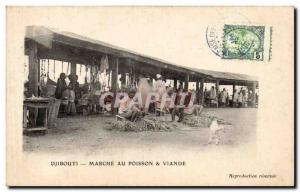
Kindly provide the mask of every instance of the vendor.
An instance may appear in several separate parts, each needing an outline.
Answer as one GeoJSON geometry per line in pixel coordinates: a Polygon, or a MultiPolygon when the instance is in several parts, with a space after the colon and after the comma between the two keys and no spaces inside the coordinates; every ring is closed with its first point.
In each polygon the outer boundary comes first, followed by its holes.
{"type": "MultiPolygon", "coordinates": [[[[161,74],[157,74],[156,76],[157,80],[156,81],[153,85],[153,92],[158,93],[159,97],[157,102],[155,104],[157,109],[158,107],[159,109],[161,102],[162,98],[164,94],[165,92],[166,94],[166,89],[165,82],[164,82],[161,74]]],[[[160,112],[158,110],[156,113],[157,116],[160,116],[160,112]]]]}
{"type": "Polygon", "coordinates": [[[163,80],[162,75],[158,74],[156,76],[157,80],[156,81],[153,85],[153,91],[158,93],[161,99],[161,97],[162,97],[165,92],[166,94],[166,89],[165,82],[163,80]]]}
{"type": "Polygon", "coordinates": [[[181,95],[183,92],[183,90],[182,85],[179,85],[179,88],[176,90],[175,88],[176,94],[175,101],[175,105],[173,109],[171,111],[170,109],[172,120],[173,121],[175,120],[175,116],[178,116],[178,122],[181,122],[183,120],[184,116],[184,108],[185,107],[181,106],[180,99],[181,101],[181,95]]]}
{"type": "Polygon", "coordinates": [[[70,82],[67,88],[68,90],[68,108],[67,112],[69,115],[73,115],[76,114],[76,105],[78,102],[79,87],[79,83],[77,81],[78,77],[76,78],[77,75],[73,74],[70,74],[68,77],[70,81],[70,82]],[[76,98],[76,94],[77,92],[77,96],[76,98]]]}
{"type": "Polygon", "coordinates": [[[75,103],[77,106],[79,98],[81,98],[81,94],[79,85],[78,80],[78,76],[74,74],[69,75],[68,77],[70,81],[70,84],[69,82],[68,88],[74,91],[75,95],[75,103]]]}
{"type": "Polygon", "coordinates": [[[66,77],[65,73],[61,73],[60,76],[57,81],[57,85],[56,89],[55,94],[56,99],[62,99],[63,93],[66,89],[67,87],[65,79],[66,77]]]}
{"type": "Polygon", "coordinates": [[[140,114],[140,110],[136,105],[132,105],[131,107],[131,101],[135,94],[135,92],[134,91],[130,91],[130,94],[129,92],[128,97],[125,97],[121,98],[120,103],[119,109],[118,112],[120,116],[124,117],[129,120],[135,122],[137,120],[141,113],[140,114]]]}

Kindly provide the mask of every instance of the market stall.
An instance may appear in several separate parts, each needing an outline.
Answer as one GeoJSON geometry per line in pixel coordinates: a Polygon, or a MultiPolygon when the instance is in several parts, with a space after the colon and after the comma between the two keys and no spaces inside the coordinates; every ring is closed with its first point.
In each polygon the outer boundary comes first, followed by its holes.
{"type": "MultiPolygon", "coordinates": [[[[258,87],[258,81],[253,77],[240,74],[228,73],[190,68],[170,63],[162,60],[147,56],[112,45],[106,43],[81,36],[75,34],[41,26],[28,26],[26,30],[25,45],[25,55],[28,56],[28,91],[26,95],[30,97],[56,98],[61,100],[61,106],[65,105],[69,106],[70,101],[81,107],[74,109],[83,113],[106,111],[116,112],[113,108],[109,109],[99,109],[98,103],[100,95],[108,91],[115,93],[120,90],[127,90],[138,87],[138,83],[141,77],[147,78],[151,85],[156,80],[156,74],[161,74],[165,80],[169,80],[171,86],[175,88],[181,86],[186,90],[190,89],[189,82],[195,82],[198,102],[201,105],[204,101],[204,87],[205,83],[214,83],[218,94],[220,85],[241,85],[249,87],[255,92],[258,87]],[[75,77],[74,86],[79,88],[66,88],[74,91],[74,96],[71,91],[67,94],[66,99],[58,98],[56,94],[58,87],[59,77],[63,72],[70,83],[75,77]]],[[[113,106],[114,98],[110,98],[105,102],[110,102],[113,106]]]]}

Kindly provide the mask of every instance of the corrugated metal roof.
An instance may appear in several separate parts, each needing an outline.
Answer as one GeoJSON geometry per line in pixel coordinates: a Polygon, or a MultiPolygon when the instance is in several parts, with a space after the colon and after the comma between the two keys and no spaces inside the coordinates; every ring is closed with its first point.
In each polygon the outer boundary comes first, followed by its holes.
{"type": "Polygon", "coordinates": [[[144,62],[151,64],[155,64],[159,65],[163,67],[166,66],[170,67],[171,70],[176,68],[178,70],[182,69],[182,70],[191,72],[197,74],[202,75],[216,79],[222,80],[252,82],[258,82],[256,77],[243,74],[232,73],[207,70],[187,67],[168,62],[160,59],[145,55],[129,50],[97,40],[86,37],[69,32],[61,31],[54,28],[50,28],[42,26],[28,26],[26,32],[26,38],[31,39],[40,43],[46,46],[51,46],[51,42],[58,40],[59,42],[64,43],[64,37],[79,41],[76,44],[77,46],[82,47],[82,42],[89,43],[94,47],[98,45],[102,51],[104,46],[105,51],[119,52],[126,57],[127,56],[130,58],[135,59],[139,61],[138,58],[143,59],[144,62]]]}

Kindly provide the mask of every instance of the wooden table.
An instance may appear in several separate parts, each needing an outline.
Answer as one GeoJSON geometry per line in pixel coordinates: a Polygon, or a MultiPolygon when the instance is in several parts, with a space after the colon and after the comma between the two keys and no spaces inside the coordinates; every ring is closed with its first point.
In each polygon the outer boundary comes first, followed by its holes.
{"type": "Polygon", "coordinates": [[[23,127],[25,132],[32,131],[46,131],[48,127],[47,123],[48,121],[48,111],[49,107],[50,99],[46,98],[26,98],[23,102],[23,127]],[[27,122],[27,112],[28,108],[33,108],[34,110],[34,114],[33,127],[28,127],[27,122]],[[44,125],[43,126],[37,127],[37,121],[38,113],[39,109],[45,109],[44,125]]]}

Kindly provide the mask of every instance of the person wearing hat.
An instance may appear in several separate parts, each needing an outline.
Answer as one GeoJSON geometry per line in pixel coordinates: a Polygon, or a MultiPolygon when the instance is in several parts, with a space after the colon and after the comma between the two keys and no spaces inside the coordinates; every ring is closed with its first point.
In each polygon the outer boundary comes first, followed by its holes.
{"type": "Polygon", "coordinates": [[[166,88],[165,83],[162,79],[162,76],[159,74],[156,75],[157,79],[153,86],[154,90],[154,91],[158,92],[161,97],[166,91],[166,88]]]}

